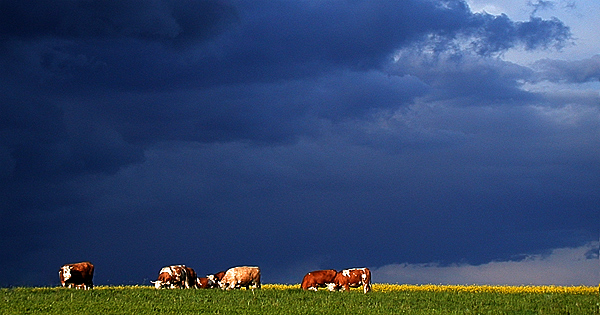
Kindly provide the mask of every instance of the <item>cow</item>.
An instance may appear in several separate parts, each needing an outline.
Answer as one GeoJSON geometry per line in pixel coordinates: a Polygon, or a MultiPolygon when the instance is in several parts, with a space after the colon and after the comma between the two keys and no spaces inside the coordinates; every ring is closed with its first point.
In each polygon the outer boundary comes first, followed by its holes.
{"type": "Polygon", "coordinates": [[[175,288],[187,288],[196,287],[196,274],[192,268],[187,267],[184,265],[172,265],[164,267],[159,271],[159,275],[157,281],[151,281],[154,285],[156,289],[160,289],[164,287],[172,289],[175,288]]]}
{"type": "Polygon", "coordinates": [[[221,271],[212,275],[207,275],[207,278],[211,284],[210,285],[211,288],[218,287],[220,286],[220,282],[221,280],[224,276],[226,272],[227,271],[221,271]]]}
{"type": "Polygon", "coordinates": [[[325,287],[329,284],[334,282],[334,279],[338,271],[331,269],[327,270],[320,270],[312,271],[306,274],[303,279],[300,287],[304,290],[312,290],[317,291],[319,287],[325,287]]]}
{"type": "Polygon", "coordinates": [[[364,294],[371,290],[370,284],[371,278],[371,271],[367,268],[352,268],[343,270],[337,273],[334,279],[333,283],[328,286],[329,290],[332,291],[342,290],[349,291],[350,287],[359,287],[362,285],[364,294]]]}
{"type": "Polygon", "coordinates": [[[93,288],[93,281],[94,265],[87,261],[76,263],[63,265],[59,270],[59,277],[62,287],[81,289],[87,290],[93,288]]]}
{"type": "Polygon", "coordinates": [[[196,280],[196,287],[204,289],[205,288],[213,288],[215,285],[215,283],[207,277],[198,277],[196,280]]]}
{"type": "Polygon", "coordinates": [[[244,287],[248,290],[252,285],[252,291],[256,288],[261,288],[260,278],[261,276],[259,267],[240,266],[228,269],[219,284],[221,289],[228,290],[244,287]]]}
{"type": "Polygon", "coordinates": [[[185,268],[186,272],[186,280],[184,283],[185,288],[197,288],[197,275],[193,268],[182,266],[185,268]]]}

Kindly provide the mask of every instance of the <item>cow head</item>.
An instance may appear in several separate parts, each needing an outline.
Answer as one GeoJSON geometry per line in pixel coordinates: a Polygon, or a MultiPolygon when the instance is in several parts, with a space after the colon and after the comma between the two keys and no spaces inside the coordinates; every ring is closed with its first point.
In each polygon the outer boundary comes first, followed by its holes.
{"type": "Polygon", "coordinates": [[[162,281],[158,280],[156,281],[151,281],[149,282],[153,283],[156,289],[161,289],[162,287],[162,281]]]}
{"type": "Polygon", "coordinates": [[[230,284],[223,281],[219,281],[221,282],[218,282],[219,287],[223,290],[226,290],[224,289],[228,288],[229,285],[230,284]]]}
{"type": "Polygon", "coordinates": [[[61,269],[64,281],[66,281],[70,279],[71,277],[71,266],[62,266],[61,269]]]}
{"type": "Polygon", "coordinates": [[[215,287],[213,286],[218,285],[218,281],[216,279],[214,275],[207,275],[207,286],[210,288],[215,287]]]}
{"type": "Polygon", "coordinates": [[[218,284],[218,281],[216,277],[214,276],[216,275],[207,275],[208,283],[209,286],[211,287],[215,285],[216,284],[218,284]]]}
{"type": "Polygon", "coordinates": [[[159,289],[165,287],[173,287],[173,282],[172,284],[173,279],[171,275],[170,274],[166,272],[161,272],[163,273],[160,273],[156,281],[151,281],[154,285],[156,289],[159,289]]]}

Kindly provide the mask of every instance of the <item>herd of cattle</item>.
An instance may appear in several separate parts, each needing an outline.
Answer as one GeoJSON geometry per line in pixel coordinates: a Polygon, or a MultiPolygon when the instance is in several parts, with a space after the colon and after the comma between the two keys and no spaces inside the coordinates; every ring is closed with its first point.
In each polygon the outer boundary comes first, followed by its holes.
{"type": "MultiPolygon", "coordinates": [[[[235,267],[204,277],[198,277],[194,270],[184,265],[173,265],[164,267],[160,271],[156,281],[151,281],[156,289],[167,288],[171,289],[180,288],[220,288],[224,290],[238,289],[242,287],[253,290],[261,287],[261,275],[259,267],[251,267],[247,266],[235,267]]],[[[302,281],[301,286],[302,290],[318,290],[318,288],[326,288],[330,291],[348,290],[352,287],[356,288],[362,286],[364,294],[370,291],[371,274],[369,268],[352,268],[338,271],[332,269],[307,272],[302,281]]],[[[63,265],[59,270],[59,276],[62,287],[81,289],[93,289],[93,283],[94,265],[89,262],[82,262],[63,265]]]]}

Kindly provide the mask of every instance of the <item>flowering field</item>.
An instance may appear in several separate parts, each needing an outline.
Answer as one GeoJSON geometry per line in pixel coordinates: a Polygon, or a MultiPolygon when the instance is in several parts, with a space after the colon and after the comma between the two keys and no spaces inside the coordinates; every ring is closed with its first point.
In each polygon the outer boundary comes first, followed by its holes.
{"type": "MultiPolygon", "coordinates": [[[[422,285],[394,284],[372,284],[372,292],[379,292],[458,292],[481,293],[492,293],[515,294],[521,293],[544,294],[558,293],[575,294],[598,294],[600,291],[600,284],[598,287],[582,286],[505,286],[483,285],[432,285],[434,284],[422,285]]],[[[300,289],[300,284],[263,284],[262,290],[291,290],[300,289]]],[[[154,286],[97,286],[96,290],[109,289],[150,289],[154,290],[154,286]]],[[[362,288],[353,288],[352,291],[357,291],[362,292],[362,288]]],[[[43,290],[47,288],[33,288],[33,290],[43,290]]]]}
{"type": "Polygon", "coordinates": [[[98,286],[93,290],[86,291],[60,288],[22,288],[0,289],[0,314],[188,314],[218,313],[223,314],[397,314],[589,314],[600,314],[599,287],[525,286],[477,286],[373,284],[373,291],[365,295],[357,288],[348,292],[329,292],[324,289],[314,292],[302,291],[298,285],[264,284],[262,289],[253,291],[248,290],[222,291],[217,289],[207,290],[157,290],[149,286],[98,286]]]}
{"type": "Polygon", "coordinates": [[[555,293],[580,294],[598,294],[599,290],[599,287],[577,286],[501,286],[479,285],[408,285],[386,284],[373,284],[373,290],[381,292],[404,291],[416,291],[439,292],[451,292],[490,293],[516,294],[519,293],[538,293],[542,294],[555,293]]]}
{"type": "MultiPolygon", "coordinates": [[[[430,292],[459,292],[482,293],[503,293],[507,294],[516,293],[539,293],[543,294],[556,293],[579,294],[599,294],[600,287],[580,286],[503,286],[481,285],[435,285],[431,284],[427,285],[387,284],[372,284],[372,292],[415,292],[419,291],[430,292]]],[[[290,285],[284,284],[267,284],[262,287],[268,289],[276,289],[280,290],[297,289],[301,288],[299,284],[290,285]]],[[[352,290],[361,291],[361,288],[352,289],[352,290]]]]}

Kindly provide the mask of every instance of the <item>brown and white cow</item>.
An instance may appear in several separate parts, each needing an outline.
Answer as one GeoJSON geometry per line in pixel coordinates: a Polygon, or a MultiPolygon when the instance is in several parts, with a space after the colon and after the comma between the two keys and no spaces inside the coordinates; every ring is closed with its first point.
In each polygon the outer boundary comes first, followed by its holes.
{"type": "Polygon", "coordinates": [[[325,287],[329,284],[334,282],[334,279],[338,271],[331,269],[327,270],[320,270],[312,271],[306,274],[303,279],[300,287],[304,290],[312,290],[317,291],[319,287],[325,287]]]}
{"type": "Polygon", "coordinates": [[[350,287],[359,287],[362,285],[364,294],[371,290],[370,284],[371,278],[371,271],[367,268],[353,268],[343,270],[337,273],[332,284],[327,287],[332,291],[337,290],[342,290],[349,291],[350,287]]]}
{"type": "Polygon", "coordinates": [[[207,275],[207,279],[208,279],[210,283],[210,287],[212,288],[216,287],[220,287],[220,282],[221,280],[224,276],[226,272],[227,271],[221,271],[212,275],[207,275]]]}
{"type": "Polygon", "coordinates": [[[83,262],[63,265],[59,270],[59,277],[62,287],[74,288],[79,289],[85,289],[85,290],[93,288],[93,280],[94,266],[91,262],[83,262]]]}
{"type": "Polygon", "coordinates": [[[160,289],[164,287],[172,289],[175,288],[187,288],[196,287],[196,274],[192,268],[187,267],[184,265],[172,265],[164,267],[159,271],[159,275],[157,281],[151,281],[154,285],[156,289],[160,289]]]}
{"type": "Polygon", "coordinates": [[[199,288],[206,289],[215,287],[214,286],[214,282],[207,277],[198,277],[196,280],[196,287],[199,288]]]}
{"type": "Polygon", "coordinates": [[[184,266],[184,267],[186,270],[186,281],[184,282],[184,286],[187,288],[196,288],[197,286],[197,276],[196,272],[192,268],[184,266]]]}
{"type": "Polygon", "coordinates": [[[228,269],[219,284],[221,289],[228,290],[244,287],[248,290],[252,285],[252,291],[256,288],[261,288],[260,278],[261,276],[259,267],[240,266],[228,269]]]}

